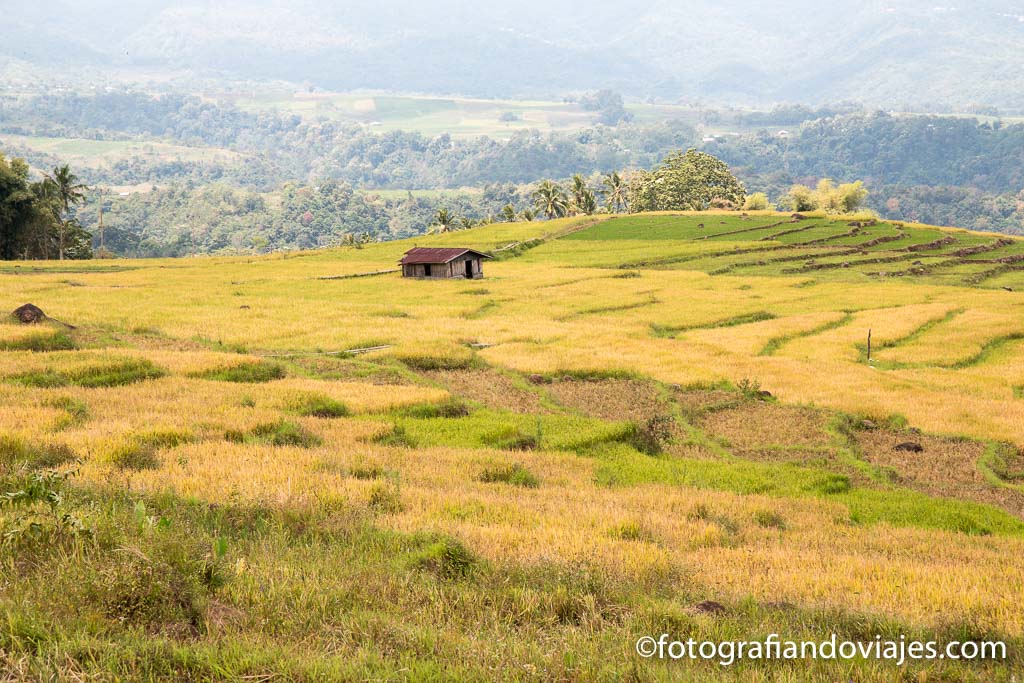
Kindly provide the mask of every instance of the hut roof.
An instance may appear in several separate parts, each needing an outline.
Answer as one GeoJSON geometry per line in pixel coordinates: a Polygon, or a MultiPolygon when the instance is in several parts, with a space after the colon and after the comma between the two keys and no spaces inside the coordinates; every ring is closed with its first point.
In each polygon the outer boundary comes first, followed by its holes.
{"type": "Polygon", "coordinates": [[[486,254],[469,248],[422,248],[418,247],[412,249],[405,253],[400,263],[404,265],[415,264],[434,264],[447,263],[467,253],[471,253],[481,258],[492,258],[486,254]]]}

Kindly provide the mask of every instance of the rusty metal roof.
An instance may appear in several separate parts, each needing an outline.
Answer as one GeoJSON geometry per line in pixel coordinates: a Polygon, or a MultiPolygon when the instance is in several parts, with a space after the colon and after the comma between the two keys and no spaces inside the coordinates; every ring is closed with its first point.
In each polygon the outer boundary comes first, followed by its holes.
{"type": "Polygon", "coordinates": [[[467,253],[472,253],[482,258],[491,258],[487,254],[468,248],[422,248],[418,247],[410,250],[404,255],[400,262],[402,265],[415,264],[438,264],[447,263],[467,253]]]}

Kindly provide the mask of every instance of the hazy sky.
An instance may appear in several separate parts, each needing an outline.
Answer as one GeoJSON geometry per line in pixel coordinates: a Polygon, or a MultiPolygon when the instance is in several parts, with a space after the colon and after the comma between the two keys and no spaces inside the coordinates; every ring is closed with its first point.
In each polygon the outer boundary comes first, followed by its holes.
{"type": "Polygon", "coordinates": [[[1024,58],[1024,9],[1017,0],[992,0],[945,7],[933,0],[877,2],[790,0],[774,3],[654,0],[641,6],[607,0],[588,3],[530,0],[513,3],[485,3],[448,0],[428,3],[400,0],[329,2],[324,0],[172,1],[59,0],[45,4],[6,0],[6,20],[0,30],[0,76],[14,72],[12,64],[123,75],[125,69],[154,73],[167,69],[229,79],[285,79],[332,89],[372,89],[516,96],[609,86],[635,97],[804,100],[930,98],[986,101],[1013,100],[1020,68],[1024,58]]]}

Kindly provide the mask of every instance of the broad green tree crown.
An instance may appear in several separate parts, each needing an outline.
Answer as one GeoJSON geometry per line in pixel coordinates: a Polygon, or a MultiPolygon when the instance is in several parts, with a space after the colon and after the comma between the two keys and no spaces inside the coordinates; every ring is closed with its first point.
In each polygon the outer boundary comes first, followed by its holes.
{"type": "Polygon", "coordinates": [[[661,164],[651,171],[640,171],[633,176],[630,183],[628,204],[631,212],[669,210],[703,210],[709,208],[713,202],[742,206],[746,193],[745,188],[724,162],[711,155],[691,148],[686,153],[678,152],[669,155],[661,164]]]}

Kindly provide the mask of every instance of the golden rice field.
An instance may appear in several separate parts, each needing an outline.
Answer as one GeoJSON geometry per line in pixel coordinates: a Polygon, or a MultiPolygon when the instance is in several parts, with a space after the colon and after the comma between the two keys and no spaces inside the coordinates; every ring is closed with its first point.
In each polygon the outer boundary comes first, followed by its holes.
{"type": "Polygon", "coordinates": [[[1022,243],[992,235],[847,217],[709,213],[590,218],[508,224],[357,248],[256,257],[0,264],[0,309],[35,303],[53,320],[38,326],[0,323],[0,664],[0,680],[487,680],[1011,680],[1024,664],[1024,567],[1024,279],[1022,243]],[[894,637],[1006,641],[1008,657],[990,662],[825,661],[712,663],[644,660],[632,650],[638,636],[664,633],[701,639],[757,638],[773,631],[794,639],[894,637]],[[468,246],[495,252],[482,280],[411,281],[386,272],[412,244],[468,246]]]}

